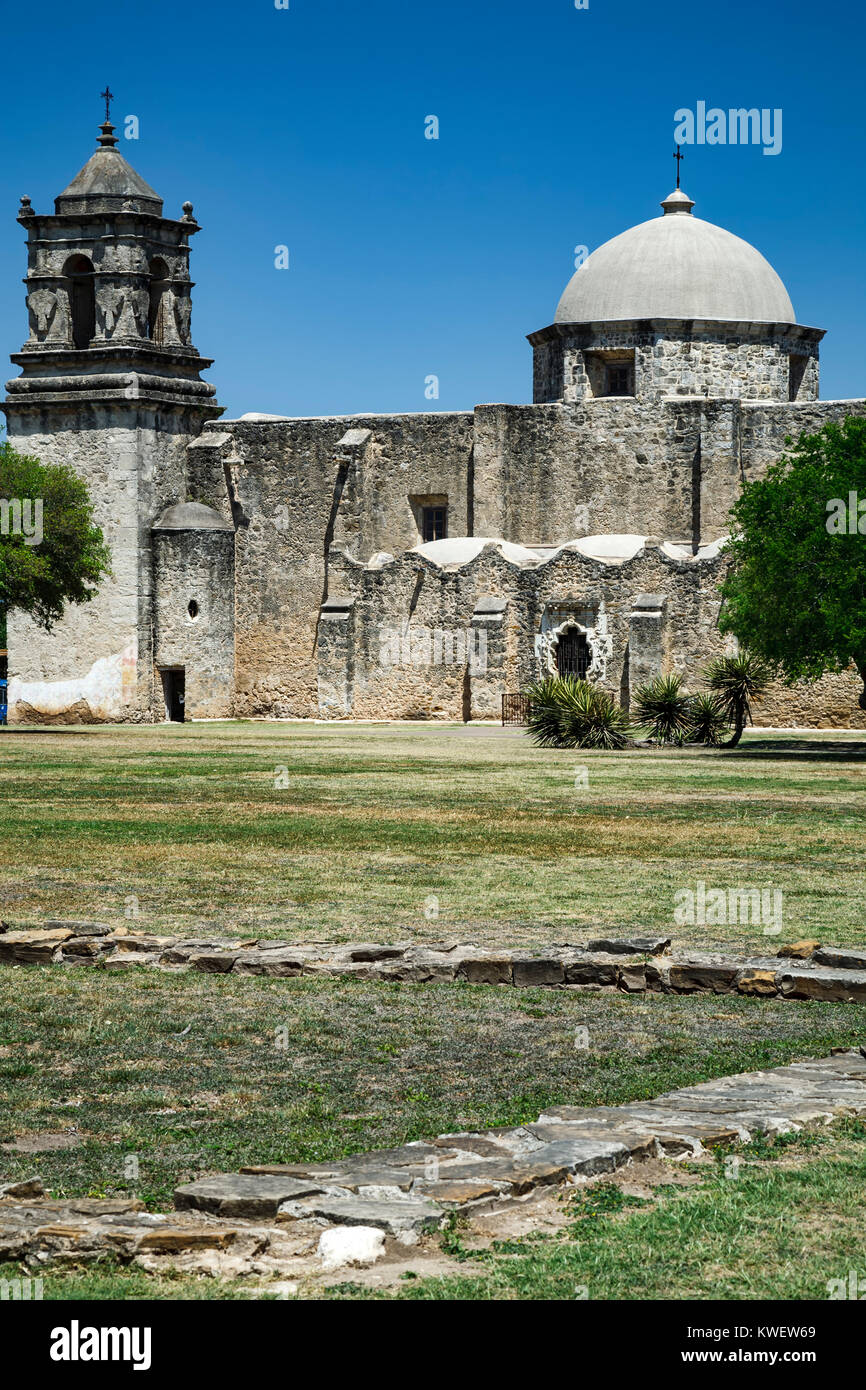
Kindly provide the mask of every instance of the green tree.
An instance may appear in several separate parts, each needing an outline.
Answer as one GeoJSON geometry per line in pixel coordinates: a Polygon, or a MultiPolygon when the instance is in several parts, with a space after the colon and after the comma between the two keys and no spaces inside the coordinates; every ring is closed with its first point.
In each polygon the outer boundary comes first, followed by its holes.
{"type": "Polygon", "coordinates": [[[92,504],[86,486],[68,465],[42,464],[38,459],[17,453],[9,443],[0,443],[0,647],[6,647],[6,614],[13,609],[29,614],[40,627],[50,631],[69,603],[81,604],[93,598],[100,580],[110,572],[110,555],[100,528],[94,522],[92,504]]]}
{"type": "Polygon", "coordinates": [[[721,631],[730,632],[789,681],[816,680],[826,672],[844,671],[853,661],[865,685],[858,704],[866,709],[866,420],[850,416],[840,423],[830,423],[813,435],[803,435],[762,479],[747,484],[732,510],[733,534],[726,550],[732,561],[732,570],[722,587],[721,631]]]}

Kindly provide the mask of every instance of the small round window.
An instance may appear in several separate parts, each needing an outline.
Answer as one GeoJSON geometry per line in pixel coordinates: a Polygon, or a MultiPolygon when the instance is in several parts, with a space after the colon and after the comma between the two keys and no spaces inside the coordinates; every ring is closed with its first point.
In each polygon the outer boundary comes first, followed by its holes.
{"type": "Polygon", "coordinates": [[[191,600],[188,605],[188,612],[190,619],[195,620],[199,615],[199,605],[195,600],[191,600]]]}

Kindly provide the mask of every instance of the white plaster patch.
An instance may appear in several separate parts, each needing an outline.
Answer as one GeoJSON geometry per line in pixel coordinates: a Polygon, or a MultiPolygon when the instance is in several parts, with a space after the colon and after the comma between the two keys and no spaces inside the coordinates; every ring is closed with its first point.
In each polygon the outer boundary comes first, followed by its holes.
{"type": "MultiPolygon", "coordinates": [[[[255,412],[248,412],[239,417],[240,422],[252,422],[283,421],[291,418],[283,415],[255,412]]],[[[210,442],[209,437],[206,437],[207,442],[210,442]]]]}
{"type": "Polygon", "coordinates": [[[707,559],[716,558],[730,537],[726,536],[700,547],[695,554],[689,548],[666,541],[661,547],[663,553],[669,557],[677,560],[686,559],[707,559]]]}
{"type": "Polygon", "coordinates": [[[122,651],[94,663],[85,676],[56,682],[34,681],[23,681],[13,676],[9,681],[9,706],[11,711],[20,702],[47,716],[62,714],[77,704],[85,701],[95,718],[110,719],[118,715],[123,704],[131,699],[135,690],[136,646],[133,642],[122,651]]]}
{"type": "Polygon", "coordinates": [[[476,558],[487,545],[494,545],[508,562],[521,567],[539,565],[539,555],[535,550],[494,537],[451,537],[422,544],[413,548],[413,552],[423,556],[439,566],[464,566],[476,558]]]}
{"type": "Polygon", "coordinates": [[[641,535],[628,533],[624,534],[602,534],[584,537],[569,543],[569,547],[591,558],[614,560],[624,560],[633,558],[644,546],[646,537],[641,535]]]}

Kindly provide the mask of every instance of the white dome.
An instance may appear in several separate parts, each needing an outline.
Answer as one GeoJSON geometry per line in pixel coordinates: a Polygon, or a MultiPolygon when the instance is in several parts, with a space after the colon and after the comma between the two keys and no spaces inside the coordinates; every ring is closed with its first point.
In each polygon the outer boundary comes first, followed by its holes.
{"type": "Polygon", "coordinates": [[[692,216],[693,202],[679,189],[663,202],[664,215],[627,230],[593,252],[571,279],[558,305],[556,323],[629,320],[657,318],[716,320],[762,323],[796,323],[795,312],[783,282],[763,256],[750,244],[722,228],[692,216]]]}

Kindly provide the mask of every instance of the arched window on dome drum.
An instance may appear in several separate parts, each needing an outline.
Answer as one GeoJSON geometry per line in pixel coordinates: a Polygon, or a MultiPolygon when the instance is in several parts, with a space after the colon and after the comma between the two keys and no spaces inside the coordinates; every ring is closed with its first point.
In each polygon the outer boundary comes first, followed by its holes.
{"type": "Polygon", "coordinates": [[[168,266],[162,258],[154,258],[149,264],[150,282],[150,296],[148,320],[148,338],[158,345],[166,341],[167,320],[170,309],[170,274],[168,266]]]}
{"type": "Polygon", "coordinates": [[[71,334],[74,347],[78,349],[87,349],[95,333],[95,302],[94,269],[92,262],[84,255],[79,254],[70,258],[64,268],[64,276],[67,281],[71,322],[71,334]]]}

